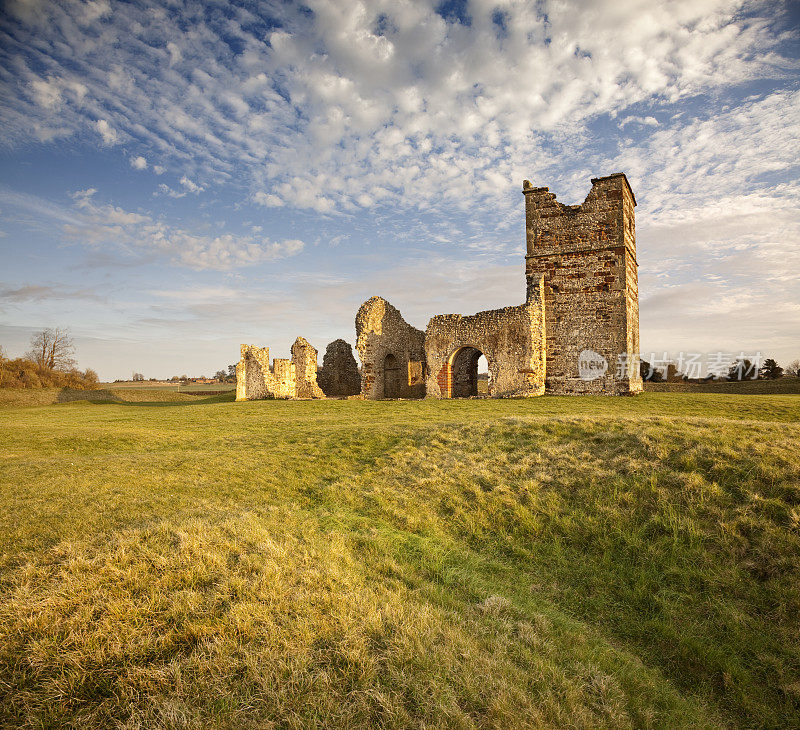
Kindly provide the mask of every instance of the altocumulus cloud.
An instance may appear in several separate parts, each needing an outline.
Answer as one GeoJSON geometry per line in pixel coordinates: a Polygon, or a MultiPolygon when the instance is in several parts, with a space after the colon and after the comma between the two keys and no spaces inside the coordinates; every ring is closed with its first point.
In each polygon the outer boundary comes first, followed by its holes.
{"type": "Polygon", "coordinates": [[[133,167],[144,170],[150,160],[184,166],[190,159],[201,179],[191,182],[200,190],[215,182],[247,186],[247,197],[266,206],[291,206],[324,212],[353,211],[386,203],[420,206],[507,204],[509,187],[525,176],[561,177],[561,170],[577,163],[596,142],[588,127],[599,115],[611,115],[623,128],[657,128],[654,113],[624,113],[637,105],[664,106],[712,89],[793,72],[777,49],[784,37],[769,26],[776,3],[729,0],[678,0],[662,4],[647,0],[535,3],[524,0],[471,0],[443,13],[441,3],[421,0],[285,3],[182,3],[179,14],[167,3],[47,2],[9,2],[1,52],[15,72],[2,74],[2,121],[7,143],[91,135],[102,145],[133,142],[142,153],[131,157],[133,167]],[[468,179],[472,198],[465,204],[460,188],[468,179]]]}
{"type": "Polygon", "coordinates": [[[109,203],[95,203],[95,188],[72,193],[80,220],[63,224],[63,231],[69,238],[97,248],[113,245],[132,255],[153,255],[164,256],[174,263],[197,269],[227,270],[295,255],[305,247],[302,241],[293,239],[276,242],[268,238],[245,235],[224,234],[212,236],[175,227],[144,213],[126,211],[109,203]]]}
{"type": "Polygon", "coordinates": [[[0,204],[31,212],[41,221],[54,221],[59,225],[66,238],[94,250],[115,250],[132,257],[165,258],[174,264],[197,270],[216,270],[223,271],[293,256],[301,252],[305,245],[303,241],[295,239],[276,241],[253,234],[241,235],[226,233],[215,235],[171,225],[147,213],[127,211],[110,203],[96,201],[96,188],[73,192],[74,205],[68,208],[50,203],[34,196],[20,194],[0,189],[0,204]]]}

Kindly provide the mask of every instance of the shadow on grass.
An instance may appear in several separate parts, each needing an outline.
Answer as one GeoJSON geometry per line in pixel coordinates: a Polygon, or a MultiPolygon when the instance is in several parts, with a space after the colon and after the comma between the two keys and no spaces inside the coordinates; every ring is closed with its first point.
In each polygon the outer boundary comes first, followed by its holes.
{"type": "Polygon", "coordinates": [[[64,387],[57,393],[55,403],[71,403],[80,401],[84,401],[96,403],[118,403],[123,401],[108,389],[80,390],[64,387]]]}
{"type": "Polygon", "coordinates": [[[230,393],[204,397],[192,397],[192,400],[170,401],[125,401],[117,400],[112,402],[118,405],[137,407],[181,407],[231,402],[235,402],[235,393],[230,393]]]}
{"type": "MultiPolygon", "coordinates": [[[[235,391],[207,396],[191,396],[187,399],[174,400],[167,398],[161,399],[154,397],[137,400],[127,400],[118,393],[108,389],[78,390],[63,387],[56,396],[56,403],[67,403],[86,402],[98,405],[106,405],[110,404],[140,407],[179,407],[218,403],[231,402],[235,401],[235,391]]],[[[136,395],[145,395],[141,391],[136,395]]],[[[158,391],[162,398],[161,391],[158,391]]]]}

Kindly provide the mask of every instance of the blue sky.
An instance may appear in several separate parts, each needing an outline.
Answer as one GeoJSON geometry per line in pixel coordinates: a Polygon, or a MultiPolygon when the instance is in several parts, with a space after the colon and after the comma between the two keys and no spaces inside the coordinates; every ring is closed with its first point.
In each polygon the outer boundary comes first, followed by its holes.
{"type": "Polygon", "coordinates": [[[210,373],[237,360],[239,343],[269,345],[275,356],[287,356],[293,338],[302,334],[320,350],[337,336],[354,342],[354,315],[360,303],[375,293],[387,298],[421,329],[435,313],[474,311],[519,303],[524,299],[523,178],[548,187],[565,203],[582,203],[593,177],[624,170],[636,192],[642,352],[763,352],[785,362],[800,356],[800,52],[798,3],[715,0],[472,1],[444,3],[400,0],[279,2],[142,2],[17,0],[5,3],[0,29],[0,341],[10,356],[23,354],[32,331],[49,325],[72,328],[80,366],[95,368],[104,379],[210,373]]]}

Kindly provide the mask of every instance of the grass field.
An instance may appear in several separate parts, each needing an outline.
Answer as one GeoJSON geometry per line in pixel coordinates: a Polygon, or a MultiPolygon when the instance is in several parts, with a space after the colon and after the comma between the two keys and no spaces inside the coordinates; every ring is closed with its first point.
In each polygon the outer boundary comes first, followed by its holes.
{"type": "Polygon", "coordinates": [[[108,390],[111,397],[64,402],[5,394],[0,400],[0,727],[537,727],[608,728],[800,727],[800,396],[648,392],[640,397],[396,402],[330,401],[232,403],[232,394],[199,397],[161,391],[128,395],[108,390]]]}

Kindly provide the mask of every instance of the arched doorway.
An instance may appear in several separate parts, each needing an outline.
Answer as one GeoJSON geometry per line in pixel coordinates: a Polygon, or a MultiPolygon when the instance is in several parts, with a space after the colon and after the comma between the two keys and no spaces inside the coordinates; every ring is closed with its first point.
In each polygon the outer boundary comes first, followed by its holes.
{"type": "MultiPolygon", "coordinates": [[[[457,398],[476,397],[479,393],[478,365],[484,353],[472,346],[468,346],[459,349],[450,357],[445,367],[448,371],[442,391],[443,397],[457,398]]],[[[487,385],[486,394],[488,394],[488,380],[487,385]]]]}
{"type": "Polygon", "coordinates": [[[402,397],[402,368],[400,363],[394,355],[390,353],[385,356],[383,366],[383,397],[389,399],[402,397]]]}

